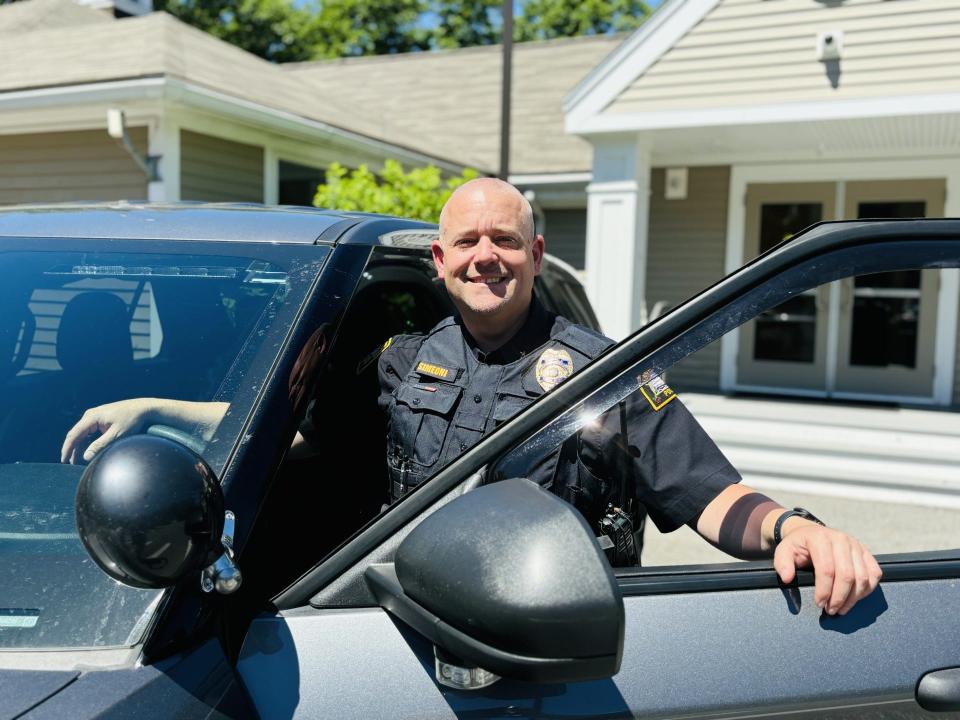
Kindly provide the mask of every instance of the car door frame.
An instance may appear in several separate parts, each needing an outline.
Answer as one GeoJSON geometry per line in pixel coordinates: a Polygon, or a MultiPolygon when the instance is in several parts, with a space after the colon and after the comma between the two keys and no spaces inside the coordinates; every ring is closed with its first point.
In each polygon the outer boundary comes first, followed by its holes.
{"type": "MultiPolygon", "coordinates": [[[[782,302],[783,294],[803,292],[811,281],[803,269],[815,266],[826,275],[812,284],[819,285],[854,267],[856,273],[882,271],[890,253],[923,253],[923,267],[956,267],[960,262],[960,220],[926,220],[922,221],[864,221],[821,224],[776,247],[632,336],[488,437],[361,530],[356,535],[273,601],[280,617],[319,614],[346,608],[372,608],[376,606],[362,576],[369,563],[389,561],[404,536],[422,518],[482,480],[485,468],[495,462],[499,470],[491,480],[510,476],[528,457],[574,432],[586,398],[595,407],[607,407],[634,390],[637,367],[661,370],[752,317],[758,303],[766,307],[782,302]],[[781,281],[780,294],[770,295],[767,282],[781,281]],[[681,335],[690,342],[673,343],[681,335]]],[[[708,618],[716,598],[746,597],[735,593],[762,593],[762,604],[782,612],[784,604],[812,613],[812,574],[801,573],[795,588],[781,588],[768,561],[723,566],[635,569],[618,573],[629,607],[653,603],[663,603],[680,596],[702,601],[696,609],[702,622],[708,618]]],[[[960,550],[883,558],[887,584],[916,601],[925,581],[953,583],[960,575],[960,550]]],[[[918,676],[891,690],[883,702],[908,703],[918,676]]],[[[805,711],[825,708],[815,697],[792,698],[787,709],[805,711]]],[[[637,712],[621,687],[613,701],[613,710],[637,712]]],[[[803,658],[816,651],[815,635],[810,635],[797,649],[803,658]]],[[[937,658],[960,666],[960,651],[944,654],[942,642],[937,658]]],[[[886,610],[864,603],[862,610],[876,621],[886,610]]],[[[754,696],[752,709],[765,708],[770,694],[754,696]]],[[[958,613],[959,599],[941,605],[940,612],[958,613]]],[[[781,653],[774,636],[768,632],[762,640],[781,653]]],[[[638,641],[628,626],[628,643],[638,641]]],[[[696,713],[709,715],[712,711],[702,706],[696,713]]],[[[770,653],[759,655],[758,660],[769,661],[770,653]]],[[[732,712],[741,707],[735,704],[723,711],[732,712]]]]}

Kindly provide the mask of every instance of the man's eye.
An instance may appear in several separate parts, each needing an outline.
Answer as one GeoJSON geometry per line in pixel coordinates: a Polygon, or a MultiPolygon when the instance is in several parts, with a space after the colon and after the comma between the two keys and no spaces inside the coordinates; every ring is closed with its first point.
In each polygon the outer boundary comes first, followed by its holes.
{"type": "Polygon", "coordinates": [[[516,238],[509,236],[498,236],[496,239],[496,244],[511,247],[518,245],[518,241],[516,238]]]}

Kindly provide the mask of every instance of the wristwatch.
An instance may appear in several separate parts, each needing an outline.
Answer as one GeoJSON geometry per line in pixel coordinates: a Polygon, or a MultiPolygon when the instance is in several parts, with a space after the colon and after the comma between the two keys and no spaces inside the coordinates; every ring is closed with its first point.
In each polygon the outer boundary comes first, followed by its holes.
{"type": "Polygon", "coordinates": [[[775,546],[780,544],[782,537],[781,533],[783,524],[789,517],[796,516],[813,522],[822,526],[826,526],[821,520],[805,509],[797,507],[791,510],[784,511],[776,520],[773,532],[774,542],[775,546]]]}

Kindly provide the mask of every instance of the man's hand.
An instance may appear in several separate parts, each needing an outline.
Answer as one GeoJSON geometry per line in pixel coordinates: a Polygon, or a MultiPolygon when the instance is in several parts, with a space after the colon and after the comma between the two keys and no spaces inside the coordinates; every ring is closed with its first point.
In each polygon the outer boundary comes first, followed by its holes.
{"type": "Polygon", "coordinates": [[[88,409],[81,418],[68,432],[64,440],[61,451],[61,462],[75,464],[79,461],[81,450],[93,435],[99,434],[98,438],[91,442],[82,453],[83,460],[90,461],[101,450],[112,442],[124,436],[140,432],[148,422],[154,407],[155,400],[147,398],[136,398],[111,403],[88,409]]]}
{"type": "Polygon", "coordinates": [[[815,573],[815,589],[814,598],[816,605],[830,615],[845,615],[856,602],[873,592],[881,578],[882,572],[874,557],[861,542],[844,533],[798,518],[788,518],[783,527],[783,538],[774,553],[774,566],[783,583],[791,583],[795,578],[797,569],[813,569],[815,573]]]}
{"type": "Polygon", "coordinates": [[[876,587],[883,573],[871,553],[856,539],[840,531],[825,527],[798,516],[788,517],[781,526],[781,543],[775,547],[774,531],[777,520],[786,511],[782,506],[743,484],[733,484],[721,491],[696,519],[695,530],[709,542],[734,557],[753,559],[773,556],[775,569],[783,583],[794,582],[797,569],[813,569],[815,573],[815,604],[829,614],[846,614],[857,601],[870,594],[876,587]]]}
{"type": "Polygon", "coordinates": [[[117,439],[144,431],[151,424],[164,424],[198,435],[208,442],[229,408],[229,404],[224,402],[200,402],[153,398],[132,398],[88,409],[81,418],[67,433],[61,451],[61,462],[75,464],[79,461],[81,450],[83,460],[89,462],[99,452],[117,439]],[[98,437],[83,450],[84,445],[90,438],[99,433],[98,437]]]}

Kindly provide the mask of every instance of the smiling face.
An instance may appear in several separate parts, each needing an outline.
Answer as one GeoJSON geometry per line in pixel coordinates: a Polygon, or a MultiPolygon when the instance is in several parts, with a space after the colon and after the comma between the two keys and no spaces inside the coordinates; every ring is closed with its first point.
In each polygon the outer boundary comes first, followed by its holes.
{"type": "Polygon", "coordinates": [[[448,200],[440,219],[440,239],[431,246],[438,274],[472,334],[499,335],[519,328],[525,318],[532,296],[534,278],[540,271],[544,245],[542,236],[533,237],[532,213],[528,201],[512,186],[499,180],[481,178],[462,185],[448,200]]]}

